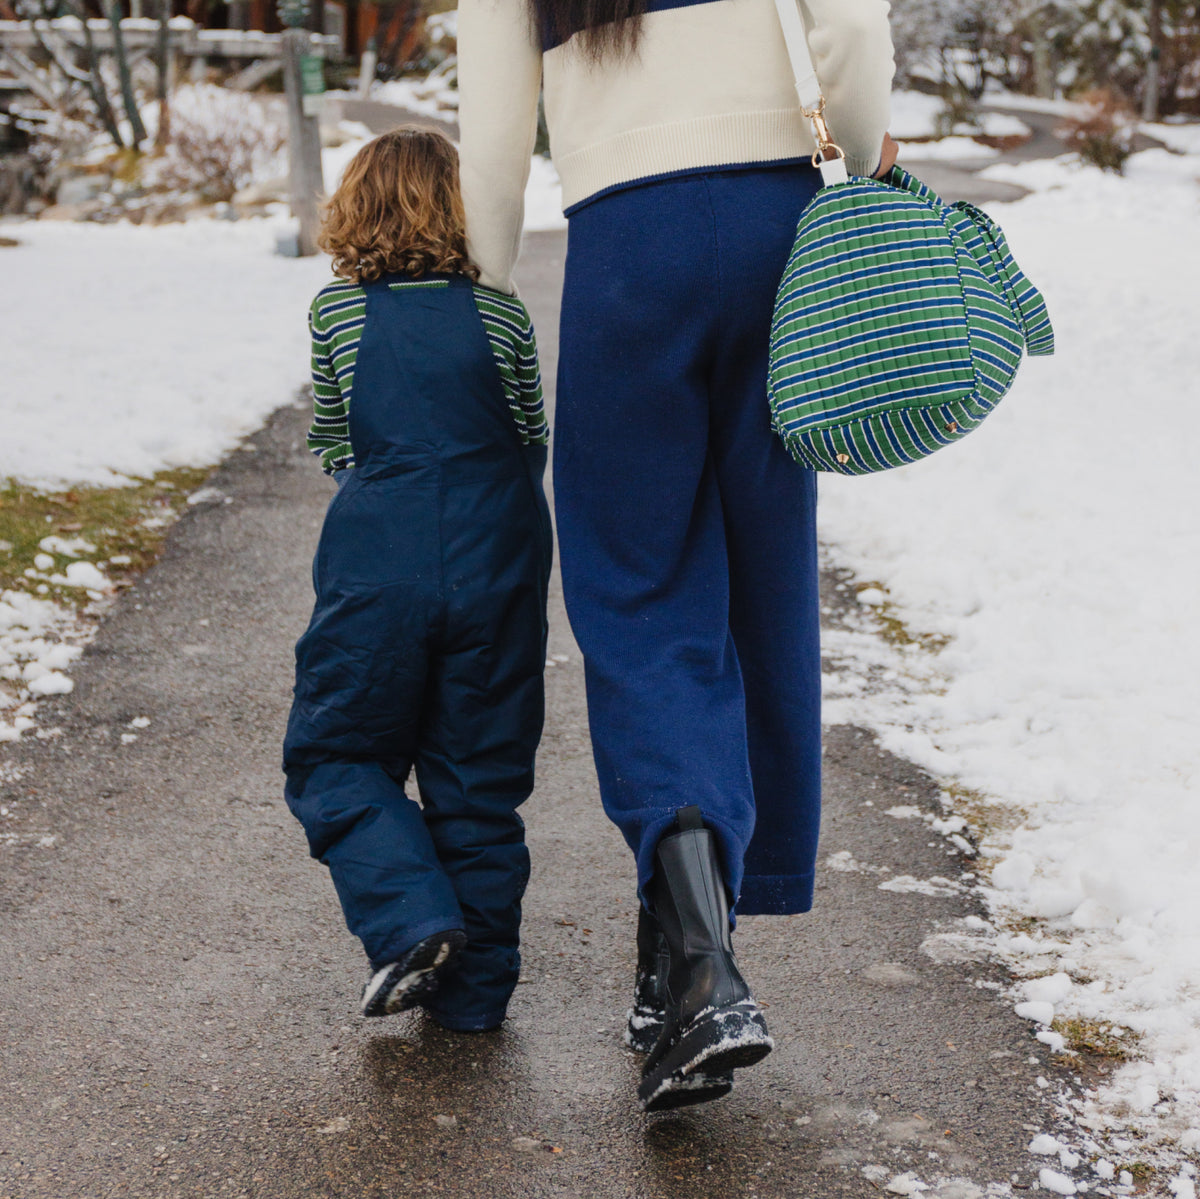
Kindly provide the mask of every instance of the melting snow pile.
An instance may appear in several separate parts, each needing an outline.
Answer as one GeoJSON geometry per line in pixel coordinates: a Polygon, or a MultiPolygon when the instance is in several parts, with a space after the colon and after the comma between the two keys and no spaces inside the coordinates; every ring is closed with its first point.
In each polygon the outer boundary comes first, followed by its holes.
{"type": "Polygon", "coordinates": [[[1038,190],[1017,204],[994,206],[1018,259],[1046,296],[1057,333],[1058,356],[1024,363],[1013,392],[978,433],[926,462],[876,477],[826,480],[820,516],[833,561],[873,584],[859,598],[916,631],[948,636],[948,647],[933,659],[913,648],[894,650],[860,632],[833,633],[828,648],[856,667],[830,678],[828,718],[873,725],[884,744],[943,778],[1014,806],[1025,818],[1010,836],[994,835],[984,850],[994,858],[990,899],[996,914],[1042,918],[1040,933],[998,937],[997,946],[1024,975],[1052,975],[1026,987],[1024,1014],[1045,1026],[1056,1016],[1087,1018],[1141,1034],[1140,1059],[1121,1068],[1085,1115],[1098,1128],[1126,1125],[1200,1149],[1200,735],[1200,645],[1194,623],[1200,575],[1194,447],[1200,440],[1195,341],[1200,325],[1200,139],[1179,129],[1174,141],[1191,156],[1156,150],[1134,156],[1125,180],[1061,160],[985,171],[1038,190]],[[881,687],[862,685],[866,668],[881,687]]]}
{"type": "Polygon", "coordinates": [[[63,671],[83,652],[70,638],[77,630],[71,612],[54,602],[37,598],[23,592],[8,590],[0,592],[0,742],[15,740],[34,725],[35,700],[44,696],[69,692],[74,685],[63,671]]]}
{"type": "MultiPolygon", "coordinates": [[[[6,590],[0,593],[0,742],[13,741],[35,725],[36,700],[49,696],[70,693],[74,684],[65,671],[83,652],[82,646],[90,636],[95,620],[78,618],[72,609],[24,591],[6,590]]],[[[46,593],[51,584],[79,589],[91,602],[85,612],[94,618],[115,591],[101,564],[86,559],[96,548],[84,539],[51,535],[42,539],[32,568],[25,572],[36,589],[46,593]]]]}

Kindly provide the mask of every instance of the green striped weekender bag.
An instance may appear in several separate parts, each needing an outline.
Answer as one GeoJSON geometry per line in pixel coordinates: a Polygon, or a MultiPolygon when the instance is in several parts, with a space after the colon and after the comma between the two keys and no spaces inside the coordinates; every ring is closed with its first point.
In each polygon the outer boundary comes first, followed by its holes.
{"type": "Polygon", "coordinates": [[[869,473],[913,462],[957,440],[978,426],[1011,387],[1023,350],[1034,356],[1053,353],[1053,333],[1044,301],[1015,264],[1001,229],[984,213],[967,203],[947,204],[909,173],[895,166],[883,179],[854,177],[821,188],[800,219],[794,246],[778,290],[771,331],[768,392],[773,426],[794,458],[805,467],[845,474],[869,473]]]}

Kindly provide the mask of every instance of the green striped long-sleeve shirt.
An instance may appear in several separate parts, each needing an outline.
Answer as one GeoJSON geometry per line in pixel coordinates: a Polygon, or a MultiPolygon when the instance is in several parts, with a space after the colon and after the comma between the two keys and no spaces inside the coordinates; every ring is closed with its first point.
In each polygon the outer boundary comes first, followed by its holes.
{"type": "MultiPolygon", "coordinates": [[[[347,415],[352,400],[355,364],[366,316],[366,292],[360,284],[339,279],[322,288],[311,305],[308,318],[312,339],[312,376],[315,415],[307,437],[308,448],[321,459],[322,469],[330,474],[354,465],[347,415]]],[[[549,439],[534,332],[527,310],[517,298],[477,285],[472,290],[521,440],[527,444],[545,444],[549,439]]],[[[389,280],[390,288],[447,287],[446,280],[389,280]]]]}

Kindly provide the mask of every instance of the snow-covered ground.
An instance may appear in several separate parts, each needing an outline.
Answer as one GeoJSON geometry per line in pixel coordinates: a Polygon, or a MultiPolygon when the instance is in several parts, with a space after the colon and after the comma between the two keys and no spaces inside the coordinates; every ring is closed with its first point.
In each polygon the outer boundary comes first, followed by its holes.
{"type": "MultiPolygon", "coordinates": [[[[913,91],[897,91],[892,93],[890,134],[899,141],[938,138],[944,131],[938,127],[944,109],[944,103],[941,97],[913,91]]],[[[1020,119],[1002,113],[984,112],[979,114],[979,127],[975,128],[960,125],[953,130],[954,134],[969,138],[970,134],[980,134],[991,137],[1024,137],[1031,131],[1020,119]]],[[[997,96],[996,103],[1003,101],[997,96]]]]}
{"type": "Polygon", "coordinates": [[[929,141],[898,141],[899,156],[904,162],[950,161],[972,168],[998,156],[1001,151],[964,135],[957,134],[929,141]]]}
{"type": "Polygon", "coordinates": [[[6,334],[5,369],[13,397],[0,446],[0,475],[50,490],[76,483],[109,486],[166,468],[214,463],[293,393],[306,377],[306,305],[330,273],[326,258],[288,259],[274,253],[280,220],[202,221],[153,227],[42,221],[4,227],[21,244],[2,251],[5,286],[0,294],[0,318],[6,334]]]}
{"type": "MultiPolygon", "coordinates": [[[[1200,153],[1182,158],[1157,149],[1133,157],[1126,180],[1060,160],[984,171],[1035,189],[1033,196],[993,208],[1024,268],[1045,293],[1057,332],[1057,356],[1023,364],[1012,394],[976,435],[925,462],[875,477],[824,481],[821,531],[832,561],[856,574],[862,618],[827,642],[842,664],[828,682],[827,720],[872,726],[884,745],[927,768],[951,790],[976,794],[1001,806],[984,844],[994,927],[964,930],[987,940],[1028,982],[1013,996],[1049,1045],[1062,1042],[1047,1026],[1054,1017],[1087,1019],[1137,1045],[1134,1057],[1078,1112],[1086,1127],[1120,1137],[1130,1132],[1192,1151],[1200,1149],[1200,828],[1200,642],[1193,623],[1200,586],[1200,487],[1191,458],[1200,427],[1195,343],[1200,317],[1200,153]],[[875,613],[900,619],[909,631],[948,638],[942,653],[893,646],[875,635],[875,613]],[[1041,922],[1031,931],[1004,932],[1007,920],[1033,916],[1041,922]]],[[[1173,127],[1177,144],[1197,148],[1196,127],[1173,127]]],[[[941,831],[961,831],[951,817],[941,831]]]]}
{"type": "Polygon", "coordinates": [[[458,94],[440,74],[436,73],[426,78],[406,78],[372,84],[370,95],[372,99],[402,107],[411,112],[452,122],[457,120],[458,94]]]}

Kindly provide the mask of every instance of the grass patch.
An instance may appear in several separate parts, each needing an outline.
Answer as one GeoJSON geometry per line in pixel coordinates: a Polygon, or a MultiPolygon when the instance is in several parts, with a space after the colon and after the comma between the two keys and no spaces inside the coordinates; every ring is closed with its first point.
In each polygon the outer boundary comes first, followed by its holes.
{"type": "Polygon", "coordinates": [[[1135,1186],[1140,1193],[1154,1179],[1156,1172],[1155,1166],[1140,1160],[1123,1166],[1133,1177],[1135,1186]]]}
{"type": "Polygon", "coordinates": [[[1117,1063],[1129,1061],[1135,1056],[1134,1051],[1141,1038],[1139,1034],[1108,1022],[1076,1018],[1056,1018],[1050,1027],[1064,1037],[1069,1047],[1077,1052],[1117,1063]]]}
{"type": "MultiPolygon", "coordinates": [[[[966,820],[971,841],[975,846],[983,847],[998,840],[1002,842],[1025,820],[1025,813],[1018,808],[995,802],[982,792],[955,782],[942,783],[943,805],[947,811],[966,820]]],[[[980,851],[979,856],[972,860],[971,868],[982,881],[990,883],[992,870],[998,859],[980,851]]],[[[1006,919],[1005,927],[1012,931],[1034,934],[1042,928],[1044,922],[1034,917],[1006,919]],[[1030,927],[1021,927],[1027,920],[1030,927]]]]}
{"type": "MultiPolygon", "coordinates": [[[[881,637],[891,645],[901,648],[917,647],[931,654],[938,654],[949,645],[951,638],[945,634],[931,633],[915,633],[900,619],[896,616],[892,605],[886,601],[881,604],[861,605],[873,615],[878,624],[881,637]]],[[[888,594],[883,584],[876,581],[858,582],[854,584],[855,595],[873,589],[888,594]]]]}
{"type": "Polygon", "coordinates": [[[1042,934],[1045,929],[1046,922],[1043,918],[1032,916],[1010,916],[1006,914],[1003,923],[1004,929],[1011,933],[1027,935],[1032,938],[1036,938],[1042,934]]]}
{"type": "Polygon", "coordinates": [[[0,588],[25,591],[78,609],[90,602],[86,589],[49,582],[49,576],[62,573],[70,561],[83,560],[100,564],[116,586],[128,585],[155,561],[170,525],[185,506],[187,495],[203,482],[209,469],[186,468],[162,472],[130,487],[106,489],[81,487],[63,492],[41,492],[9,482],[0,489],[0,588]],[[52,534],[68,541],[81,540],[89,545],[76,556],[51,551],[54,566],[39,568],[35,560],[44,552],[39,543],[52,534]]]}
{"type": "Polygon", "coordinates": [[[950,801],[950,811],[966,820],[971,832],[980,840],[999,834],[1010,833],[1021,825],[1026,816],[1020,809],[993,801],[982,792],[955,782],[943,784],[942,790],[950,801]]]}

